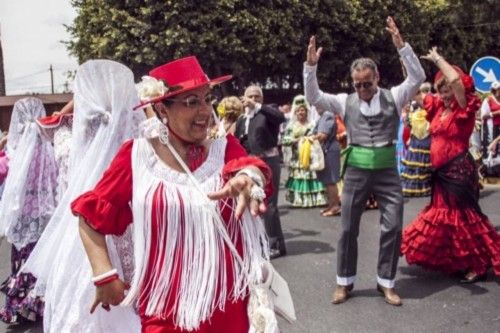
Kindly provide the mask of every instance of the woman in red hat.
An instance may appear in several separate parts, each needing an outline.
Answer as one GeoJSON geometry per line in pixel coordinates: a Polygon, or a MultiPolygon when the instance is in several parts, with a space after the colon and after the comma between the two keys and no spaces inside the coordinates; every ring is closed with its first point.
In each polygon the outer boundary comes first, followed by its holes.
{"type": "Polygon", "coordinates": [[[110,311],[110,305],[135,304],[140,315],[143,332],[249,332],[249,322],[247,311],[249,282],[261,276],[260,262],[268,257],[264,227],[256,216],[265,211],[263,186],[269,184],[270,170],[260,159],[246,156],[245,151],[232,135],[212,140],[207,137],[214,99],[211,93],[212,86],[228,80],[231,76],[209,80],[195,57],[187,57],[166,64],[152,70],[139,86],[142,103],[140,107],[151,105],[161,121],[156,121],[156,130],[144,131],[160,135],[128,141],[124,144],[95,188],[77,198],[72,204],[73,213],[80,216],[80,233],[93,270],[96,293],[94,304],[89,304],[93,312],[99,305],[110,311]],[[134,274],[129,287],[119,278],[109,258],[104,235],[120,235],[132,224],[134,236],[134,274]],[[222,224],[217,224],[213,212],[222,218],[222,224]]]}
{"type": "Polygon", "coordinates": [[[438,95],[426,95],[424,103],[430,119],[431,146],[430,151],[433,170],[432,181],[432,195],[431,202],[403,232],[402,251],[409,264],[418,264],[427,268],[448,273],[464,273],[462,283],[472,283],[484,278],[491,267],[496,275],[500,275],[500,236],[478,205],[479,193],[478,175],[474,161],[469,152],[469,140],[475,124],[475,115],[480,106],[480,100],[475,94],[472,78],[456,66],[451,66],[433,47],[423,59],[432,61],[439,69],[434,82],[438,95]]]}

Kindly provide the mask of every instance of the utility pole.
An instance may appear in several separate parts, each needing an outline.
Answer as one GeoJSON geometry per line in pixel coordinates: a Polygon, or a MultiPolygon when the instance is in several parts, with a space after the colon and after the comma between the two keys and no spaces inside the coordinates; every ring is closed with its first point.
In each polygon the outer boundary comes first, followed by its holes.
{"type": "Polygon", "coordinates": [[[54,94],[54,85],[53,72],[53,68],[51,64],[49,70],[50,71],[51,83],[51,93],[54,94]]]}

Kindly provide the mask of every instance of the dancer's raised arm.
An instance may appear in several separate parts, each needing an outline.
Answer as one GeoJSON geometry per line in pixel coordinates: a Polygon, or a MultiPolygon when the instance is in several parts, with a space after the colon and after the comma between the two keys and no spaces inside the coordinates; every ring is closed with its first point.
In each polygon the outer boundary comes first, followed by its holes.
{"type": "Polygon", "coordinates": [[[465,107],[466,105],[465,88],[460,78],[460,73],[457,72],[453,66],[448,63],[437,51],[437,47],[432,47],[429,51],[427,55],[420,57],[426,60],[431,61],[442,71],[444,78],[449,85],[452,90],[455,97],[460,107],[465,107]]]}
{"type": "Polygon", "coordinates": [[[310,104],[321,108],[330,111],[340,114],[343,118],[344,112],[345,99],[347,98],[347,94],[340,94],[336,95],[325,93],[320,90],[318,83],[316,74],[317,66],[319,60],[323,49],[322,47],[316,48],[316,37],[312,36],[309,41],[307,52],[306,61],[304,65],[303,77],[304,81],[304,91],[306,99],[310,104]]]}
{"type": "Polygon", "coordinates": [[[389,16],[386,20],[386,29],[391,35],[393,43],[398,51],[403,68],[406,75],[404,81],[399,85],[392,88],[391,91],[395,99],[395,102],[399,111],[401,111],[404,107],[417,92],[420,86],[426,79],[425,73],[418,58],[409,44],[405,42],[393,18],[389,16]]]}

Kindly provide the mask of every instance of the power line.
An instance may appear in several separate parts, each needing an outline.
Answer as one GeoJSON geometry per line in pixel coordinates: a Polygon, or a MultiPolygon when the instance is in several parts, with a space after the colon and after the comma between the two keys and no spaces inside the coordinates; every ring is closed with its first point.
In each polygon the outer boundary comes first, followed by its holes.
{"type": "MultiPolygon", "coordinates": [[[[49,85],[45,85],[29,86],[27,87],[23,86],[19,88],[15,88],[18,89],[27,89],[36,88],[47,87],[51,87],[50,83],[49,85]]],[[[61,84],[57,84],[53,85],[58,87],[60,86],[64,86],[65,84],[66,83],[62,83],[61,84]]]]}
{"type": "Polygon", "coordinates": [[[44,70],[30,74],[25,75],[10,79],[8,77],[7,80],[10,81],[18,80],[34,76],[44,73],[48,71],[48,69],[44,70]]]}
{"type": "MultiPolygon", "coordinates": [[[[51,69],[45,69],[47,70],[43,70],[29,74],[13,78],[7,78],[8,81],[13,81],[23,79],[34,76],[42,74],[47,72],[51,69]]],[[[69,70],[65,69],[61,69],[53,68],[53,71],[57,71],[66,72],[69,70]]]]}

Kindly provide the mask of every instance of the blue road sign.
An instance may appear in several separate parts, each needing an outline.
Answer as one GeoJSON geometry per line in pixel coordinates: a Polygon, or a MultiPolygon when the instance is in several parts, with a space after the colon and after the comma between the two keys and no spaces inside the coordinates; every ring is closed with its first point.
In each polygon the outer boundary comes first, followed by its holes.
{"type": "Polygon", "coordinates": [[[475,87],[477,91],[484,93],[489,92],[491,87],[492,83],[500,79],[500,61],[498,58],[491,56],[486,56],[479,59],[475,62],[471,68],[470,73],[474,81],[475,87]]]}

